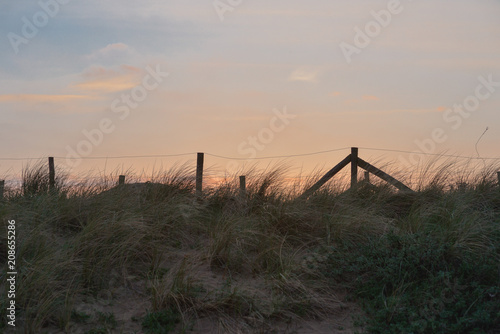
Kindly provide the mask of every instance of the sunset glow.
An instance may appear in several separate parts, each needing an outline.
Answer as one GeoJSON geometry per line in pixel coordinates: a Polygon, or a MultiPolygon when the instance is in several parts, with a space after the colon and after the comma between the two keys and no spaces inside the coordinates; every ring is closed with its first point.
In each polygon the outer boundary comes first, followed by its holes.
{"type": "MultiPolygon", "coordinates": [[[[0,161],[0,171],[6,176],[18,174],[29,158],[60,157],[57,164],[75,174],[96,170],[150,170],[192,160],[194,156],[176,158],[86,159],[96,157],[163,155],[202,152],[236,159],[206,158],[221,174],[227,169],[235,170],[251,163],[266,166],[281,160],[251,160],[255,158],[294,155],[354,146],[389,150],[385,151],[360,151],[365,158],[392,162],[410,161],[408,154],[399,151],[436,154],[445,152],[477,158],[475,143],[488,125],[489,130],[481,139],[477,149],[481,157],[498,157],[497,144],[500,138],[500,46],[498,42],[500,5],[497,1],[353,1],[347,2],[333,1],[244,1],[229,8],[212,3],[140,1],[66,1],[46,0],[47,8],[35,2],[13,2],[1,5],[0,92],[2,143],[0,157],[21,159],[0,161]],[[294,117],[283,123],[273,122],[274,110],[285,110],[294,117]],[[442,140],[436,143],[432,137],[437,128],[443,130],[442,140]],[[77,164],[67,163],[66,157],[86,157],[77,164]]],[[[286,159],[293,169],[310,171],[316,167],[329,168],[345,156],[345,151],[286,159]]]]}

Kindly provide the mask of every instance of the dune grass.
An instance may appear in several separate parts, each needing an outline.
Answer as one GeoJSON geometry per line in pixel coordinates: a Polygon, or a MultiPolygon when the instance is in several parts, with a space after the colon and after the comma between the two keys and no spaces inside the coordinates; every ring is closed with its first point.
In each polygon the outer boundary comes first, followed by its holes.
{"type": "MultiPolygon", "coordinates": [[[[17,332],[36,333],[61,331],[91,333],[124,332],[133,328],[138,333],[188,332],[196,329],[199,319],[209,319],[223,332],[266,333],[278,325],[309,320],[336,319],[350,314],[351,332],[390,333],[492,333],[500,328],[500,192],[494,166],[475,173],[464,167],[459,176],[450,174],[450,166],[426,166],[423,173],[428,181],[415,184],[416,193],[400,193],[386,184],[373,180],[374,185],[360,183],[358,188],[349,190],[344,182],[330,182],[306,200],[295,199],[315,179],[291,185],[285,181],[283,168],[247,173],[249,183],[245,197],[239,193],[237,178],[231,176],[205,190],[203,198],[195,197],[193,170],[186,166],[178,166],[168,171],[155,173],[147,184],[130,184],[118,187],[108,178],[72,183],[62,177],[57,182],[57,190],[49,193],[47,169],[39,163],[24,170],[22,188],[10,190],[0,207],[2,230],[6,231],[7,220],[15,219],[17,228],[17,332]],[[125,320],[120,313],[119,304],[132,293],[148,307],[125,320]]],[[[8,300],[5,293],[5,274],[1,274],[0,316],[4,319],[8,300]]],[[[0,236],[0,258],[6,267],[7,237],[4,232],[0,236]]],[[[334,330],[345,328],[341,322],[334,330]]],[[[410,176],[402,181],[412,183],[410,176]]]]}

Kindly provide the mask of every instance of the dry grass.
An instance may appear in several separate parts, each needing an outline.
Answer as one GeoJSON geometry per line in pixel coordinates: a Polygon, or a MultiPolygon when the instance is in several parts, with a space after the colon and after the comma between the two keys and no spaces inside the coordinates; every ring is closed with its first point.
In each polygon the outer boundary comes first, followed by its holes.
{"type": "MultiPolygon", "coordinates": [[[[330,182],[304,202],[295,198],[316,181],[314,177],[289,184],[283,176],[288,170],[282,166],[263,171],[252,169],[245,173],[249,182],[245,199],[240,196],[237,177],[231,176],[206,190],[203,199],[194,197],[194,170],[186,165],[152,175],[149,183],[135,183],[131,174],[127,178],[131,184],[115,187],[116,176],[71,183],[64,179],[57,180],[57,192],[48,193],[48,177],[42,164],[32,166],[23,171],[23,185],[19,192],[12,192],[0,207],[4,225],[9,218],[17,221],[18,291],[16,298],[20,328],[29,334],[58,329],[69,332],[88,332],[95,328],[116,331],[134,328],[140,333],[140,322],[132,322],[131,317],[146,319],[148,314],[177,318],[176,328],[188,332],[196,327],[200,319],[210,319],[219,331],[256,333],[271,330],[271,324],[296,323],[336,318],[348,307],[357,315],[361,312],[345,300],[346,286],[333,284],[326,268],[329,256],[341,245],[360,246],[369,244],[390,234],[411,235],[426,232],[450,245],[457,258],[470,258],[497,249],[500,200],[494,165],[475,174],[466,166],[446,162],[441,165],[426,165],[421,174],[431,181],[419,182],[416,194],[398,193],[391,187],[373,180],[375,187],[361,183],[357,190],[347,190],[346,181],[330,182]],[[143,301],[139,310],[115,329],[99,322],[97,312],[120,311],[110,305],[89,310],[89,322],[79,311],[84,299],[93,298],[96,305],[108,298],[119,304],[126,292],[143,301]],[[451,169],[461,171],[460,175],[450,173],[451,169]]],[[[6,235],[0,237],[0,255],[5,266],[6,235]]],[[[4,311],[7,299],[2,295],[0,306],[4,311]]],[[[403,182],[410,182],[411,177],[399,176],[403,182]]],[[[2,274],[0,285],[6,282],[2,274]]]]}

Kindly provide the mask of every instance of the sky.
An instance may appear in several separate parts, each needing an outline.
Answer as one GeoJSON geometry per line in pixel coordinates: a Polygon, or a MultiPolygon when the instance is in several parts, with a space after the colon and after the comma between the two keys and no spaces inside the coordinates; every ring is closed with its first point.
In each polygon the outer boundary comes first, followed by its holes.
{"type": "Polygon", "coordinates": [[[413,169],[429,154],[445,153],[477,157],[499,157],[500,123],[500,2],[496,0],[388,0],[309,0],[166,0],[162,1],[140,0],[67,0],[13,1],[1,0],[0,5],[0,109],[0,176],[13,177],[30,161],[23,159],[56,156],[56,164],[73,175],[91,170],[103,172],[135,170],[167,169],[176,163],[196,161],[195,151],[237,159],[205,156],[205,164],[216,169],[233,171],[244,165],[278,163],[276,159],[251,160],[255,158],[293,155],[342,149],[315,155],[294,157],[286,162],[305,174],[315,167],[330,168],[350,153],[348,147],[360,147],[360,157],[370,161],[390,160],[404,169],[413,169]],[[113,158],[120,156],[178,155],[183,156],[140,158],[113,158]],[[417,152],[412,154],[393,151],[417,152]]]}

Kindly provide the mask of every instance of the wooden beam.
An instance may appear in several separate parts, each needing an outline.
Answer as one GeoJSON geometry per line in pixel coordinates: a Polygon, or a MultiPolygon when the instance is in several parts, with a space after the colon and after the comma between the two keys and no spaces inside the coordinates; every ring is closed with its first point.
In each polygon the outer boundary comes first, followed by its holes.
{"type": "Polygon", "coordinates": [[[197,159],[196,178],[196,194],[201,197],[202,193],[203,175],[203,174],[204,154],[205,153],[197,153],[197,159]]]}
{"type": "Polygon", "coordinates": [[[55,165],[53,156],[48,158],[49,166],[49,190],[54,190],[55,188],[55,165]]]}
{"type": "Polygon", "coordinates": [[[239,177],[240,185],[240,196],[242,199],[246,198],[246,178],[245,176],[241,176],[239,177]]]}
{"type": "Polygon", "coordinates": [[[308,197],[339,172],[347,165],[351,162],[351,155],[349,155],[329,171],[318,181],[311,187],[302,194],[299,198],[300,199],[305,199],[308,197]]]}
{"type": "Polygon", "coordinates": [[[4,180],[0,180],[0,200],[3,200],[4,196],[5,181],[4,180]]]}
{"type": "Polygon", "coordinates": [[[358,148],[356,147],[352,147],[351,150],[351,188],[355,188],[357,186],[357,182],[358,162],[358,148]]]}
{"type": "Polygon", "coordinates": [[[118,185],[123,185],[125,184],[125,180],[126,176],[124,175],[119,175],[118,185]]]}
{"type": "Polygon", "coordinates": [[[408,191],[413,192],[413,190],[408,187],[388,174],[368,163],[360,158],[358,158],[358,165],[362,168],[389,183],[397,188],[402,191],[408,191]]]}

